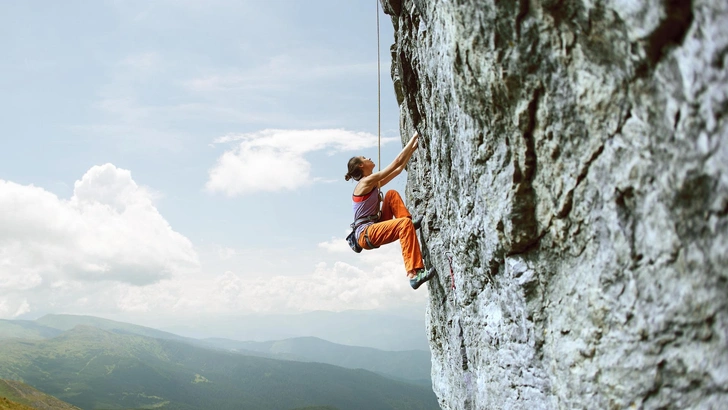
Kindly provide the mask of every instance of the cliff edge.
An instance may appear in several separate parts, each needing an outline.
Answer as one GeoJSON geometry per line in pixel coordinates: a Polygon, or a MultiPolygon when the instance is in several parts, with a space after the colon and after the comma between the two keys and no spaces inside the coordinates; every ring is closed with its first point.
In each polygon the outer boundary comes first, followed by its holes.
{"type": "Polygon", "coordinates": [[[443,409],[623,409],[728,409],[728,70],[728,1],[653,0],[638,2],[618,0],[380,0],[385,12],[391,16],[396,38],[392,48],[392,77],[401,112],[401,133],[406,139],[417,129],[423,137],[408,170],[407,201],[414,214],[427,215],[423,230],[425,259],[438,268],[439,276],[431,282],[427,326],[433,358],[433,387],[443,409]]]}

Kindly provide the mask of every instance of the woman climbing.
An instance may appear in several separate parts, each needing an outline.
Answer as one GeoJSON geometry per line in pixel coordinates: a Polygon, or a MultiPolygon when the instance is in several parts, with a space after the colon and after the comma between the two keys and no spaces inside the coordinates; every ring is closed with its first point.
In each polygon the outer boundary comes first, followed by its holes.
{"type": "Polygon", "coordinates": [[[380,189],[403,171],[416,148],[419,136],[417,131],[390,165],[380,171],[373,172],[375,164],[369,157],[352,157],[348,163],[348,171],[345,177],[346,182],[353,178],[358,182],[353,193],[353,202],[355,235],[362,249],[374,249],[399,239],[405,266],[411,287],[415,290],[433,277],[436,272],[433,266],[428,272],[425,269],[415,231],[420,227],[420,220],[414,222],[399,193],[395,190],[389,190],[384,197],[380,210],[379,205],[381,198],[380,189]]]}

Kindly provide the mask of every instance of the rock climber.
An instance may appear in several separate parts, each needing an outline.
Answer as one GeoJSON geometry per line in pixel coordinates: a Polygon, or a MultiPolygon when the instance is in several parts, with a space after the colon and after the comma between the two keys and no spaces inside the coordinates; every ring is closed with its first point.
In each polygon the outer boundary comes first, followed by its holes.
{"type": "Polygon", "coordinates": [[[412,137],[392,163],[380,171],[374,172],[375,163],[369,158],[361,156],[351,158],[348,163],[348,171],[345,177],[346,182],[352,179],[358,181],[352,196],[353,201],[355,236],[361,249],[374,249],[399,239],[406,271],[412,288],[416,289],[429,280],[436,274],[434,267],[429,270],[425,270],[420,248],[415,231],[420,227],[421,219],[414,222],[399,193],[395,190],[388,190],[381,201],[380,189],[402,172],[417,146],[419,136],[416,131],[412,137]]]}

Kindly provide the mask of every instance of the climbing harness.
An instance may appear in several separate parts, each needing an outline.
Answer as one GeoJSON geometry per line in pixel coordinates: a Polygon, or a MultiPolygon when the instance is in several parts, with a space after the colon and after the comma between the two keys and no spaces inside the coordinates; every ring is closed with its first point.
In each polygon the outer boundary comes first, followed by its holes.
{"type": "MultiPolygon", "coordinates": [[[[359,244],[356,235],[356,231],[357,227],[365,223],[372,222],[378,222],[380,218],[381,211],[376,214],[357,219],[354,223],[350,224],[352,231],[347,237],[346,239],[349,245],[356,253],[360,253],[363,249],[359,244]]],[[[374,246],[370,240],[368,234],[368,226],[364,233],[364,238],[369,250],[378,248],[380,246],[374,246]]]]}
{"type": "Polygon", "coordinates": [[[377,214],[364,217],[357,219],[354,223],[350,224],[350,228],[354,229],[363,224],[369,222],[378,222],[380,218],[381,214],[381,211],[377,213],[377,214]]]}
{"type": "MultiPolygon", "coordinates": [[[[346,240],[352,250],[357,253],[359,253],[364,249],[359,245],[356,231],[360,225],[371,222],[378,222],[381,217],[381,206],[383,199],[383,195],[380,189],[378,199],[379,203],[378,207],[379,211],[375,214],[356,219],[350,226],[352,229],[351,233],[346,238],[346,240]]],[[[368,228],[364,232],[364,236],[367,246],[366,250],[376,249],[380,246],[374,246],[368,235],[368,228]]]]}
{"type": "Polygon", "coordinates": [[[368,231],[369,225],[366,229],[365,227],[364,233],[365,243],[367,244],[368,248],[365,248],[369,250],[374,249],[376,249],[380,247],[378,246],[374,246],[372,242],[370,240],[368,235],[368,231]]]}

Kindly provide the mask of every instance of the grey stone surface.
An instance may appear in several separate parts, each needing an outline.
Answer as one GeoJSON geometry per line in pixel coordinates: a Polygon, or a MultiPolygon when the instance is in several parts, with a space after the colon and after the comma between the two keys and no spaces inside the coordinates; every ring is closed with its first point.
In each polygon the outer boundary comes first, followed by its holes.
{"type": "Polygon", "coordinates": [[[727,409],[728,405],[728,109],[728,1],[628,0],[381,0],[395,27],[392,76],[400,108],[403,141],[418,129],[423,138],[408,170],[407,200],[417,214],[427,214],[423,228],[426,260],[437,267],[440,275],[431,283],[427,325],[433,357],[433,386],[443,409],[727,409]],[[455,288],[451,285],[448,251],[452,257],[455,288]]]}

